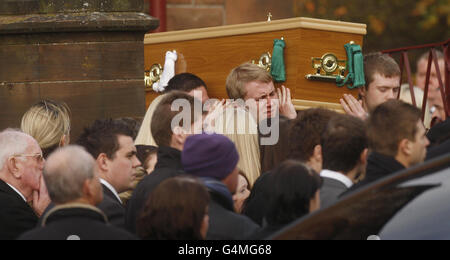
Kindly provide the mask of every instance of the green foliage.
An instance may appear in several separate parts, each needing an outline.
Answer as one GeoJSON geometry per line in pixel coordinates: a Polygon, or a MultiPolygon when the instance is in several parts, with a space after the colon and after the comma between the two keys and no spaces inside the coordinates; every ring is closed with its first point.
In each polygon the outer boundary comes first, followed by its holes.
{"type": "Polygon", "coordinates": [[[294,11],[297,16],[336,20],[367,24],[368,28],[368,33],[365,39],[364,48],[365,52],[382,50],[428,43],[440,42],[450,38],[450,0],[374,0],[294,0],[294,11]]]}

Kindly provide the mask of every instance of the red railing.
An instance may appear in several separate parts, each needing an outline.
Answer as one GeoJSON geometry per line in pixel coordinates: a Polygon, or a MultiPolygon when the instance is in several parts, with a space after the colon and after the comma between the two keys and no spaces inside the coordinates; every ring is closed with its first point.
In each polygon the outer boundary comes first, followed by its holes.
{"type": "Polygon", "coordinates": [[[150,15],[159,19],[160,21],[160,25],[156,30],[152,31],[153,33],[162,32],[166,32],[167,30],[167,1],[165,0],[151,0],[149,1],[150,7],[150,15]]]}
{"type": "MultiPolygon", "coordinates": [[[[401,79],[400,86],[403,82],[403,75],[405,67],[406,67],[407,78],[413,104],[417,104],[414,92],[414,87],[409,59],[408,51],[424,49],[429,49],[428,63],[424,93],[422,111],[422,119],[424,119],[426,111],[428,96],[430,82],[431,70],[433,63],[436,69],[441,94],[443,101],[443,105],[447,117],[450,117],[450,53],[449,49],[450,39],[446,41],[439,43],[422,45],[402,48],[382,51],[382,52],[390,55],[399,54],[401,55],[400,63],[401,75],[401,79]],[[445,78],[445,82],[443,82],[436,53],[436,48],[442,48],[444,53],[445,67],[444,73],[445,78]]],[[[400,90],[399,95],[400,97],[400,90]]]]}

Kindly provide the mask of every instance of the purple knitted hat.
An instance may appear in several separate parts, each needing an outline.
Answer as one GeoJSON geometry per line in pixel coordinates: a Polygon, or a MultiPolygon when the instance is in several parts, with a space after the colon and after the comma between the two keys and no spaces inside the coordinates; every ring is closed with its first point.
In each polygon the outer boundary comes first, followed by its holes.
{"type": "Polygon", "coordinates": [[[202,134],[200,135],[194,135],[188,138],[185,142],[181,157],[183,167],[186,173],[199,177],[210,177],[219,180],[225,179],[237,166],[239,159],[239,155],[233,142],[224,136],[216,134],[208,135],[210,134],[202,134]]]}

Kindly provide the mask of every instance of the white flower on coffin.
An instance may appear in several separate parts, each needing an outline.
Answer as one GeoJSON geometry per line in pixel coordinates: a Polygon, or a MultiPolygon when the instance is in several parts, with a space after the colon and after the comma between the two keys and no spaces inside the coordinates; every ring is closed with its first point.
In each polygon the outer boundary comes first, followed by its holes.
{"type": "Polygon", "coordinates": [[[166,52],[165,62],[162,75],[159,81],[153,84],[153,90],[156,92],[164,92],[166,87],[168,86],[168,82],[175,76],[175,64],[178,58],[177,52],[176,51],[170,52],[172,51],[167,51],[169,52],[166,52]]]}

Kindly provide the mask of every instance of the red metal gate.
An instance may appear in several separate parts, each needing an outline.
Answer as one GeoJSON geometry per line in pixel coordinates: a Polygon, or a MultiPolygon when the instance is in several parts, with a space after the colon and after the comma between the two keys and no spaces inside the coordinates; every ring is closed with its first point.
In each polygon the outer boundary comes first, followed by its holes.
{"type": "Polygon", "coordinates": [[[411,69],[408,52],[412,50],[429,49],[428,65],[427,70],[423,104],[422,109],[422,120],[425,116],[426,108],[428,97],[432,64],[434,64],[438,78],[439,85],[445,111],[447,117],[450,117],[450,53],[449,49],[450,39],[446,41],[439,43],[415,46],[396,49],[382,51],[382,52],[390,55],[399,54],[401,55],[400,59],[401,79],[400,86],[403,82],[403,75],[405,67],[410,91],[413,104],[416,105],[416,99],[414,93],[411,69]],[[444,72],[445,82],[443,82],[436,53],[436,48],[442,48],[444,53],[445,68],[444,72]]]}

